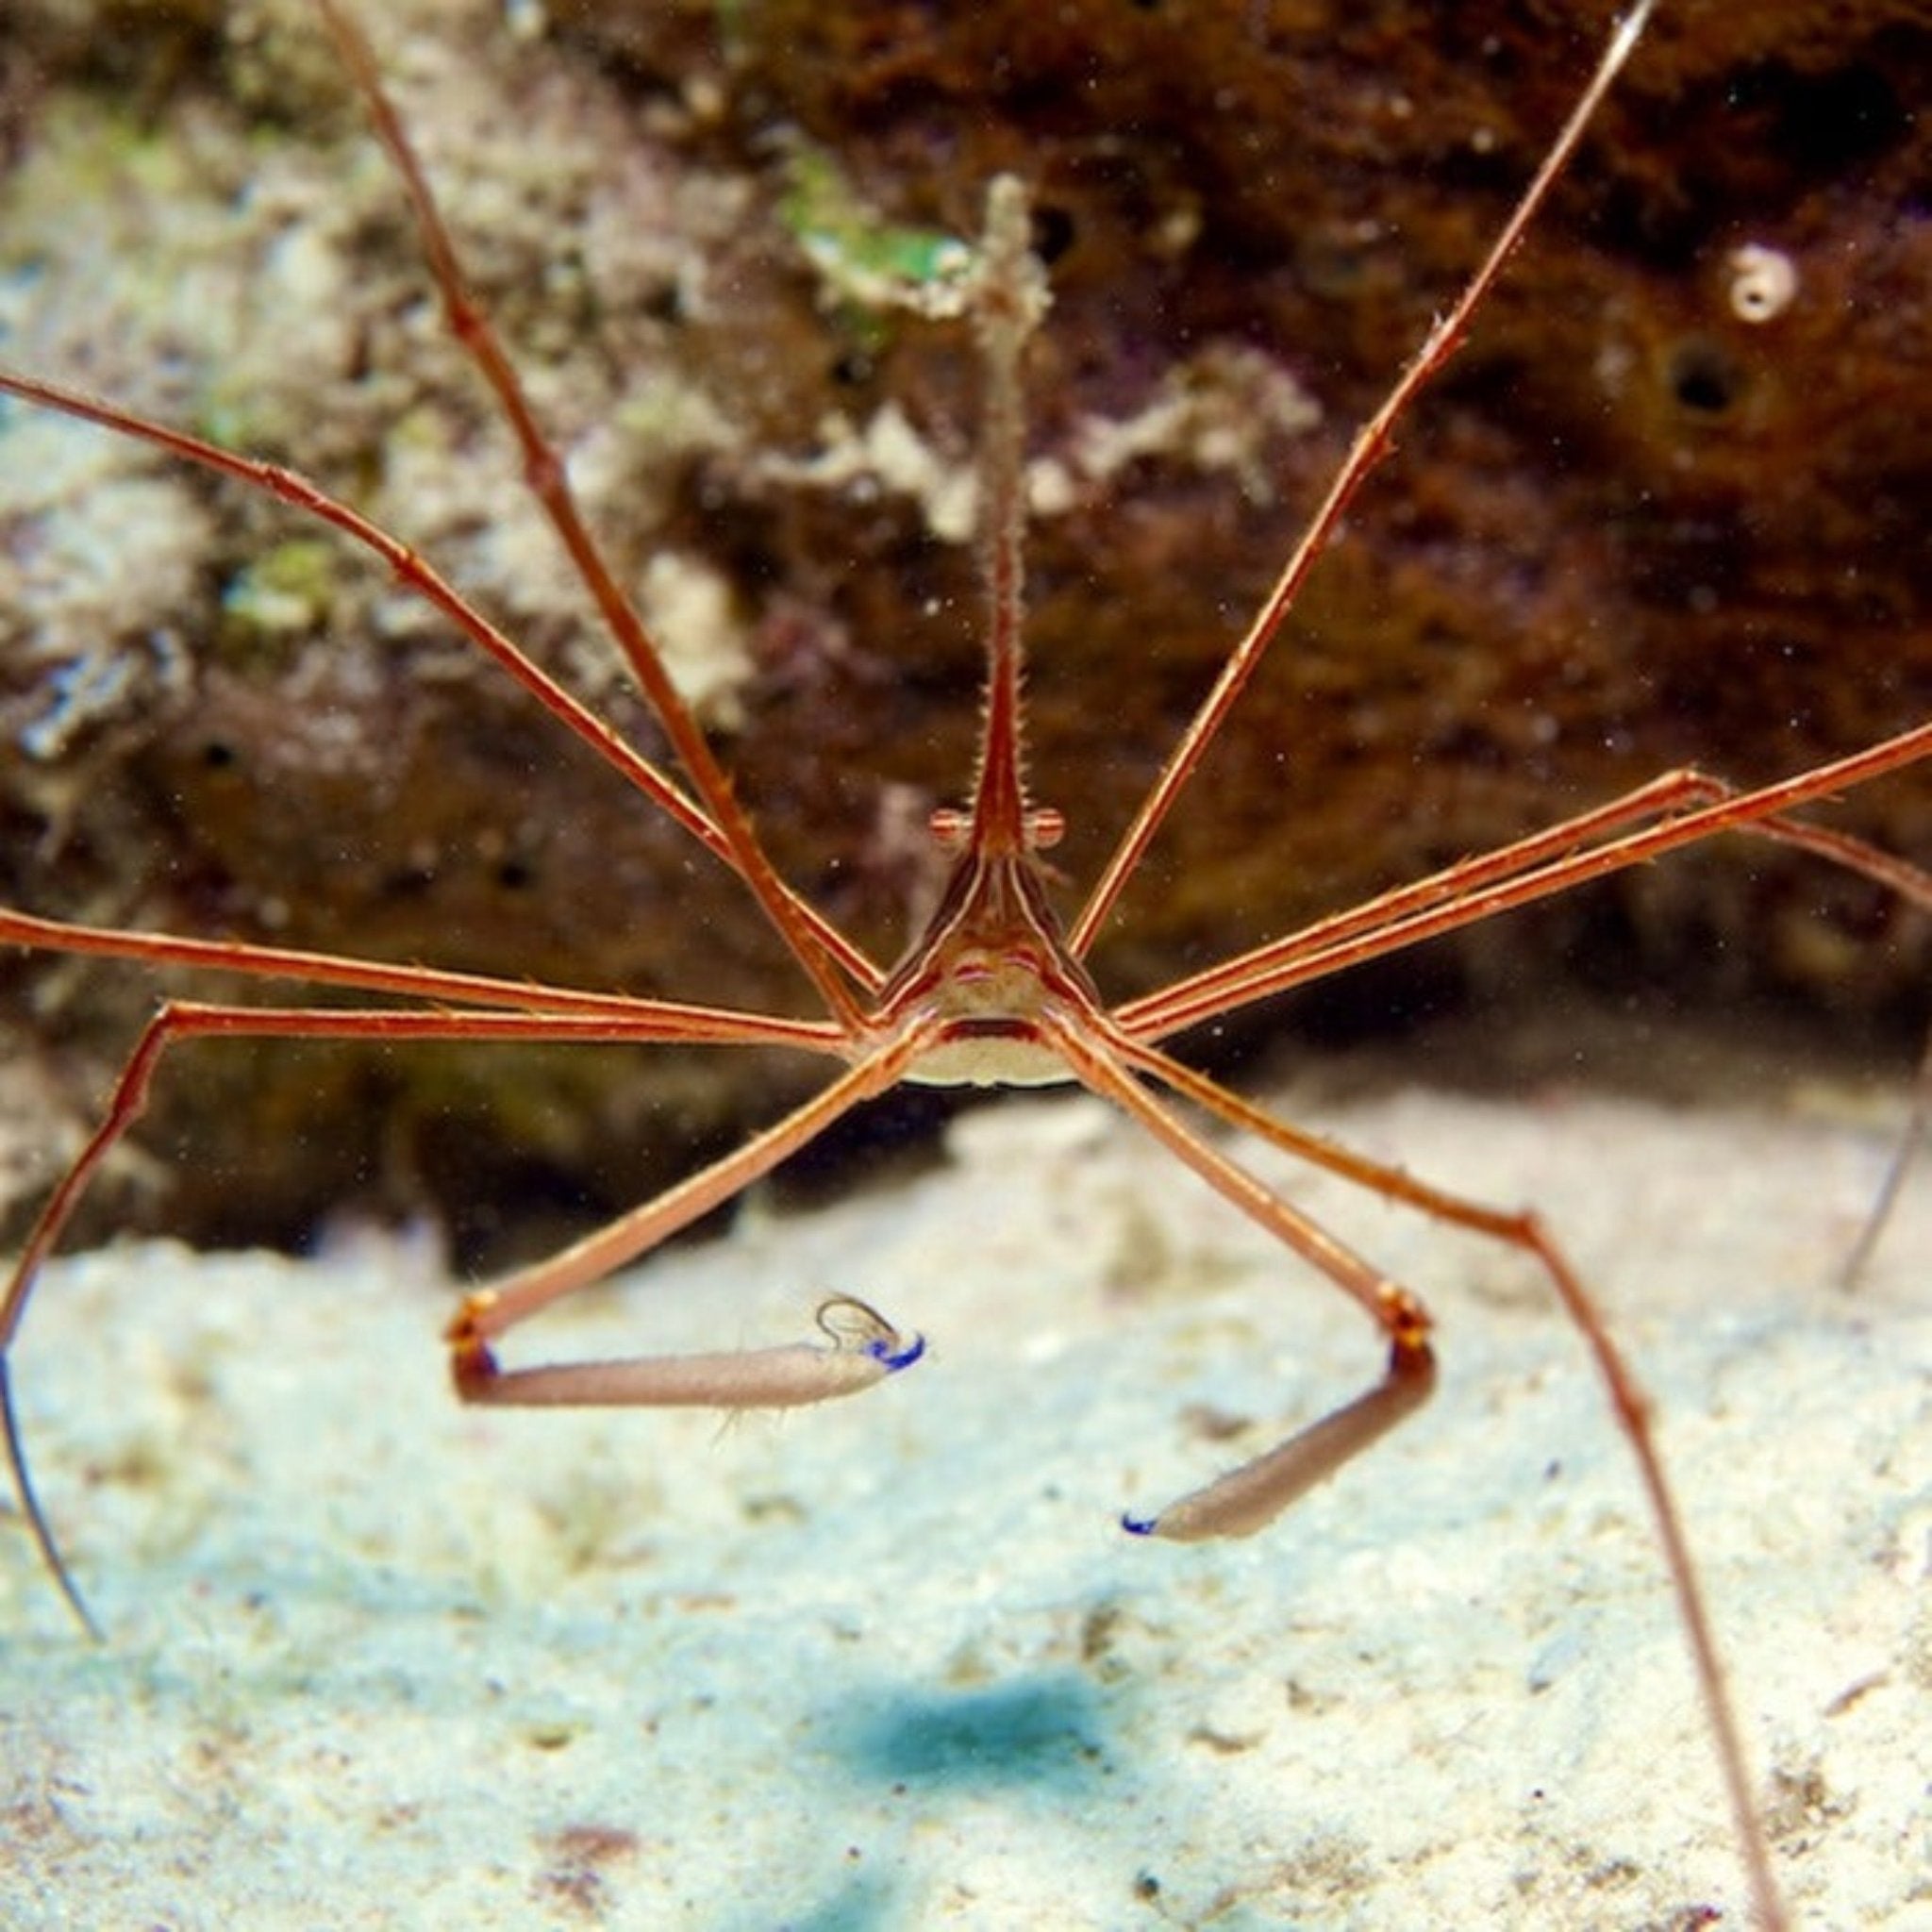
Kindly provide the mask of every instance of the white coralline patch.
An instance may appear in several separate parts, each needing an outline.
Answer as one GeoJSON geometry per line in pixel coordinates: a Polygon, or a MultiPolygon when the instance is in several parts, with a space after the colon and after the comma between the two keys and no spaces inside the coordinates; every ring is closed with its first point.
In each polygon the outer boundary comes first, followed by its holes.
{"type": "MultiPolygon", "coordinates": [[[[1121,418],[1086,417],[1064,455],[1035,458],[1027,466],[1028,508],[1039,518],[1065,514],[1137,459],[1170,456],[1205,473],[1232,472],[1252,501],[1268,501],[1273,494],[1267,455],[1270,437],[1303,434],[1322,419],[1320,405],[1285,371],[1267,358],[1238,344],[1213,343],[1172,370],[1140,410],[1121,418]]],[[[761,475],[780,481],[821,488],[903,495],[920,503],[932,533],[948,542],[969,541],[976,524],[977,473],[973,462],[945,455],[917,429],[896,403],[887,402],[863,427],[838,414],[821,425],[819,451],[808,458],[770,458],[759,465],[761,475]]]]}
{"type": "Polygon", "coordinates": [[[762,474],[778,481],[864,493],[879,491],[909,497],[922,505],[929,529],[944,541],[959,543],[970,540],[975,525],[976,479],[972,463],[948,459],[918,431],[895,402],[883,405],[861,429],[841,414],[828,417],[821,426],[819,452],[808,459],[771,458],[758,466],[762,474]]]}
{"type": "Polygon", "coordinates": [[[1234,472],[1252,501],[1268,501],[1273,494],[1266,451],[1269,435],[1301,436],[1321,421],[1321,406],[1290,374],[1263,355],[1242,345],[1217,342],[1170,372],[1148,405],[1134,416],[1112,422],[1091,417],[1082,425],[1074,458],[1084,476],[1098,482],[1143,457],[1179,453],[1203,472],[1234,472]]]}
{"type": "Polygon", "coordinates": [[[734,722],[736,691],[751,672],[748,649],[733,612],[730,586],[718,572],[690,557],[660,550],[644,568],[640,600],[646,622],[681,695],[705,719],[727,726],[734,722]]]}

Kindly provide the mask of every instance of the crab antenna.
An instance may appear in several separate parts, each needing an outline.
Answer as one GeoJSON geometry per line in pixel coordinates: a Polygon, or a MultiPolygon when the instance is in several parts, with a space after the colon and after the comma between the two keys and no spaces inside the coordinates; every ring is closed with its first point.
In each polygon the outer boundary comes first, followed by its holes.
{"type": "Polygon", "coordinates": [[[981,739],[971,816],[970,842],[981,856],[1018,856],[1030,842],[1024,784],[1021,709],[1023,654],[1024,413],[1019,367],[1025,341],[1045,314],[1049,299],[1043,270],[1029,250],[1029,206],[1024,183],[1004,174],[990,185],[986,227],[971,305],[986,371],[985,418],[979,439],[979,540],[989,597],[988,660],[981,739]]]}

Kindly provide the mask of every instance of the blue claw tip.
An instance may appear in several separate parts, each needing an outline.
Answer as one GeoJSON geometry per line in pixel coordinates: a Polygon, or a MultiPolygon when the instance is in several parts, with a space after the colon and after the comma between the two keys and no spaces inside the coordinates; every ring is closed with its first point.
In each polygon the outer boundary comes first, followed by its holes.
{"type": "Polygon", "coordinates": [[[908,1343],[895,1349],[889,1341],[882,1339],[866,1343],[866,1352],[890,1373],[896,1373],[916,1363],[925,1352],[925,1341],[923,1335],[915,1334],[908,1343]]]}
{"type": "Polygon", "coordinates": [[[1131,1535],[1145,1537],[1156,1533],[1158,1522],[1158,1517],[1138,1518],[1130,1514],[1123,1514],[1120,1520],[1122,1528],[1131,1535]]]}

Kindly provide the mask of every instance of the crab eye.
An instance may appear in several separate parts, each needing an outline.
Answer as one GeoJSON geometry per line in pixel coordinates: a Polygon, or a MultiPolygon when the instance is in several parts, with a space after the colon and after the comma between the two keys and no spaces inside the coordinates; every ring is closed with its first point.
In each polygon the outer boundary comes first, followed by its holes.
{"type": "Polygon", "coordinates": [[[1061,842],[1065,830],[1065,820],[1063,812],[1052,808],[1033,808],[1027,811],[1024,821],[1024,839],[1028,850],[1043,850],[1052,848],[1061,842]]]}
{"type": "Polygon", "coordinates": [[[946,853],[955,853],[963,848],[969,832],[971,821],[969,812],[957,808],[937,808],[929,813],[927,824],[929,833],[940,850],[946,853]]]}

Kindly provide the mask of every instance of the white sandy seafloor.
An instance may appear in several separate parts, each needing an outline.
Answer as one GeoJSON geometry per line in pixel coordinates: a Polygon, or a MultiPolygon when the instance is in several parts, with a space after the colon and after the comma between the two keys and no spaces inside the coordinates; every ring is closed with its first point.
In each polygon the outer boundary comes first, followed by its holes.
{"type": "MultiPolygon", "coordinates": [[[[0,1820],[8,1926],[682,1926],[861,1932],[904,1927],[1677,1927],[1749,1921],[1699,1706],[1630,1463],[1577,1342],[1524,1261],[1306,1177],[1292,1190],[1430,1296],[1443,1326],[1444,1386],[1421,1417],[1256,1541],[1183,1548],[1125,1538],[1115,1513],[1158,1505],[1261,1437],[1357,1391],[1380,1366],[1365,1324],[1091,1103],[1025,1101],[967,1117],[941,1169],[799,1215],[753,1208],[733,1232],[525,1332],[558,1353],[790,1340],[830,1288],[865,1294],[931,1337],[931,1359],[858,1402],[724,1429],[705,1416],[465,1413],[446,1392],[437,1330],[450,1300],[419,1245],[368,1237],[301,1266],[132,1245],[59,1267],[33,1309],[17,1374],[42,1488],[111,1642],[77,1637],[9,1518],[0,1518],[0,1820]]],[[[1663,1407],[1665,1442],[1708,1585],[1797,1923],[1848,1930],[1932,1926],[1932,1172],[1919,1174],[1867,1286],[1849,1299],[1831,1278],[1885,1157],[1887,1124],[1820,1103],[1689,1113],[1556,1091],[1503,1105],[1415,1092],[1320,1105],[1315,1124],[1479,1194],[1541,1203],[1603,1295],[1663,1407]]]]}

